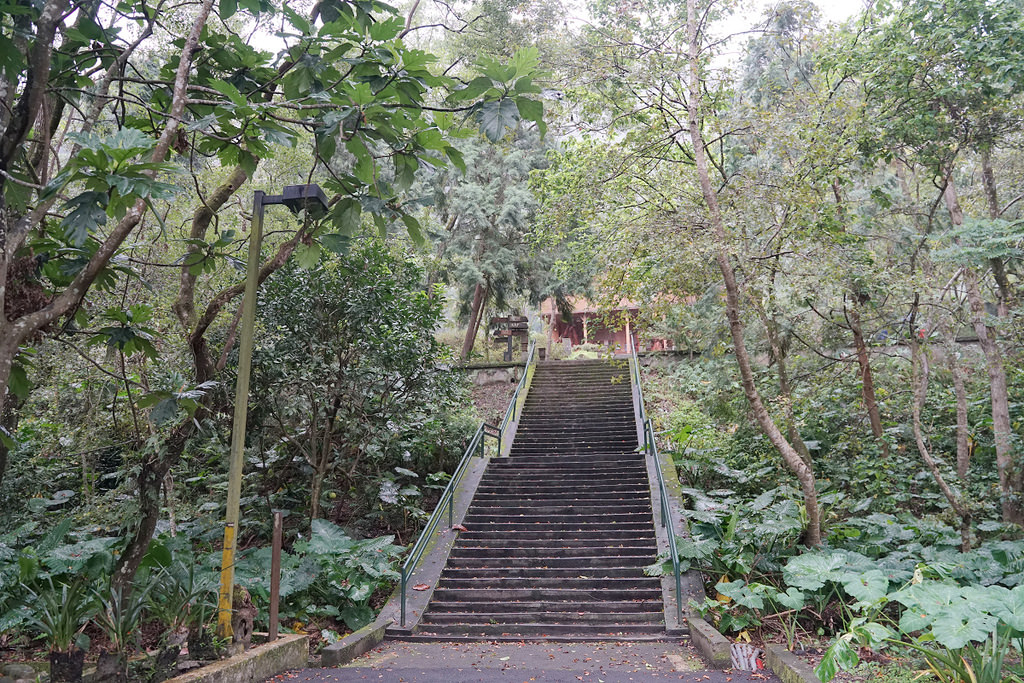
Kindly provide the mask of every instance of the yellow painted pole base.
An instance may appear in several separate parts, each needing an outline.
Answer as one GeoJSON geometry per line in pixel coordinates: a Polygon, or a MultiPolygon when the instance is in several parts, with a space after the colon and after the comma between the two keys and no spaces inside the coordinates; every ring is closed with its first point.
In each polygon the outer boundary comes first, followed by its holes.
{"type": "Polygon", "coordinates": [[[217,635],[220,639],[229,640],[233,637],[232,618],[232,609],[235,557],[235,524],[227,523],[225,529],[222,556],[222,566],[219,591],[217,635]]]}

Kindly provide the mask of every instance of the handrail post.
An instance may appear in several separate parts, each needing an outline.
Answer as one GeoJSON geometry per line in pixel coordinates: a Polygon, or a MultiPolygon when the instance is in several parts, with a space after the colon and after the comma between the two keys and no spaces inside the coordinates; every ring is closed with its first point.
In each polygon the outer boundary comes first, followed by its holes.
{"type": "Polygon", "coordinates": [[[675,578],[676,596],[677,618],[678,623],[682,623],[682,610],[681,603],[682,597],[680,572],[678,570],[678,552],[675,564],[675,578]]]}
{"type": "Polygon", "coordinates": [[[407,573],[405,568],[403,567],[401,575],[401,603],[400,624],[401,628],[405,626],[406,618],[406,600],[407,578],[407,573]]]}

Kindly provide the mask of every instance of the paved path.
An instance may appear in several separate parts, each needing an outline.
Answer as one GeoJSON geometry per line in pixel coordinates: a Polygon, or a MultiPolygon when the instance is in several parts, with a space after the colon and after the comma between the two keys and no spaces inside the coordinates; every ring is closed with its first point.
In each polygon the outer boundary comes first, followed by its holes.
{"type": "Polygon", "coordinates": [[[625,683],[633,681],[681,680],[690,683],[781,683],[771,672],[709,671],[688,644],[668,643],[412,643],[387,641],[345,666],[331,669],[306,669],[288,672],[272,679],[267,683],[322,683],[374,681],[381,683],[469,683],[499,681],[510,683],[578,683],[625,683]]]}

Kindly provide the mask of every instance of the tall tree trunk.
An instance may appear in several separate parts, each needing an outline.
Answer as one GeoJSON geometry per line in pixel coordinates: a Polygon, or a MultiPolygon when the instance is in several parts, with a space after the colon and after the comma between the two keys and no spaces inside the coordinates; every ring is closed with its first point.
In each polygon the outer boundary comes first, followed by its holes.
{"type": "Polygon", "coordinates": [[[930,455],[924,436],[921,418],[921,413],[926,400],[929,377],[928,361],[916,336],[916,332],[912,328],[910,338],[913,400],[912,405],[912,425],[916,445],[919,453],[947,501],[961,519],[961,552],[968,552],[971,548],[970,534],[971,526],[971,514],[961,495],[952,490],[943,476],[936,462],[930,455]]]}
{"type": "Polygon", "coordinates": [[[873,377],[867,348],[864,338],[858,309],[859,301],[846,310],[847,321],[853,336],[861,378],[862,390],[862,396],[873,434],[881,450],[882,456],[888,458],[889,454],[888,444],[885,440],[873,384],[873,377]]]}
{"type": "MultiPolygon", "coordinates": [[[[180,458],[191,435],[194,422],[190,418],[177,426],[165,442],[148,455],[143,462],[138,475],[138,510],[135,517],[136,526],[127,545],[118,559],[112,579],[112,589],[118,589],[121,596],[129,596],[134,577],[146,553],[160,517],[160,497],[163,481],[170,469],[180,458]]],[[[195,417],[197,421],[204,419],[204,412],[201,408],[195,417]]]]}
{"type": "MultiPolygon", "coordinates": [[[[0,418],[0,426],[5,432],[5,436],[12,439],[17,429],[20,416],[20,409],[23,401],[15,396],[9,396],[7,401],[3,405],[3,412],[0,418]]],[[[9,447],[2,441],[0,441],[0,489],[2,489],[4,479],[9,460],[9,447]]]]}
{"type": "Polygon", "coordinates": [[[779,452],[786,464],[798,479],[801,487],[808,521],[803,540],[809,546],[821,546],[821,527],[814,473],[812,469],[781,433],[765,407],[754,382],[754,377],[744,339],[744,329],[739,310],[740,293],[728,252],[728,240],[716,193],[711,184],[699,112],[702,102],[702,92],[699,71],[699,18],[696,8],[696,0],[687,0],[689,50],[688,55],[689,72],[687,106],[689,132],[699,181],[716,241],[716,261],[722,274],[726,293],[726,312],[745,395],[762,430],[779,452]]]}
{"type": "MultiPolygon", "coordinates": [[[[315,454],[314,470],[311,489],[310,522],[320,517],[320,499],[330,464],[333,442],[333,437],[338,413],[341,407],[342,395],[340,390],[335,396],[330,409],[324,417],[324,424],[319,441],[313,440],[310,451],[315,454]]],[[[311,431],[316,432],[316,428],[312,426],[311,431]]]]}
{"type": "Polygon", "coordinates": [[[966,481],[971,453],[970,448],[968,413],[968,399],[962,372],[956,356],[956,342],[954,336],[949,334],[946,352],[947,364],[952,376],[955,398],[957,426],[956,431],[957,465],[958,476],[962,481],[966,481]]]}
{"type": "Polygon", "coordinates": [[[477,333],[479,322],[483,307],[483,303],[486,293],[486,285],[483,283],[477,283],[474,290],[474,294],[470,312],[470,317],[461,353],[461,358],[466,361],[472,351],[477,333]]]}
{"type": "MultiPolygon", "coordinates": [[[[974,269],[966,266],[963,270],[963,280],[971,313],[972,324],[985,357],[990,386],[991,409],[1003,522],[1024,524],[1024,511],[1020,498],[1022,487],[1020,468],[1016,465],[1012,443],[1007,381],[995,330],[986,323],[987,314],[977,275],[974,269]]],[[[946,177],[946,185],[943,196],[954,226],[963,226],[963,215],[953,177],[950,171],[946,177]]]]}
{"type": "Polygon", "coordinates": [[[773,319],[769,317],[763,306],[757,301],[756,297],[750,297],[755,309],[764,326],[769,343],[776,366],[779,385],[780,396],[785,419],[788,439],[807,464],[811,464],[810,453],[797,428],[795,416],[792,405],[792,389],[790,384],[786,362],[786,356],[778,332],[778,327],[773,319]]]}
{"type": "MultiPolygon", "coordinates": [[[[981,150],[982,179],[990,219],[998,219],[1001,215],[999,206],[997,189],[994,176],[994,170],[991,164],[990,150],[986,147],[981,150]]],[[[1015,298],[1012,287],[1007,276],[1003,260],[998,257],[992,257],[989,261],[996,282],[999,295],[998,309],[1000,317],[1007,316],[1015,298]]]]}

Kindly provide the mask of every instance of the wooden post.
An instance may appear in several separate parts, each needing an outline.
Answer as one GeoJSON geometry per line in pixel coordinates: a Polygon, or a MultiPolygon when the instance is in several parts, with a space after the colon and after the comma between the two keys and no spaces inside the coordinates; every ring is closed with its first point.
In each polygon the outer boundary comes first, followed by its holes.
{"type": "Polygon", "coordinates": [[[278,636],[281,560],[283,528],[283,517],[281,511],[276,511],[273,515],[272,550],[271,565],[269,619],[269,627],[268,642],[275,642],[278,636]]]}

